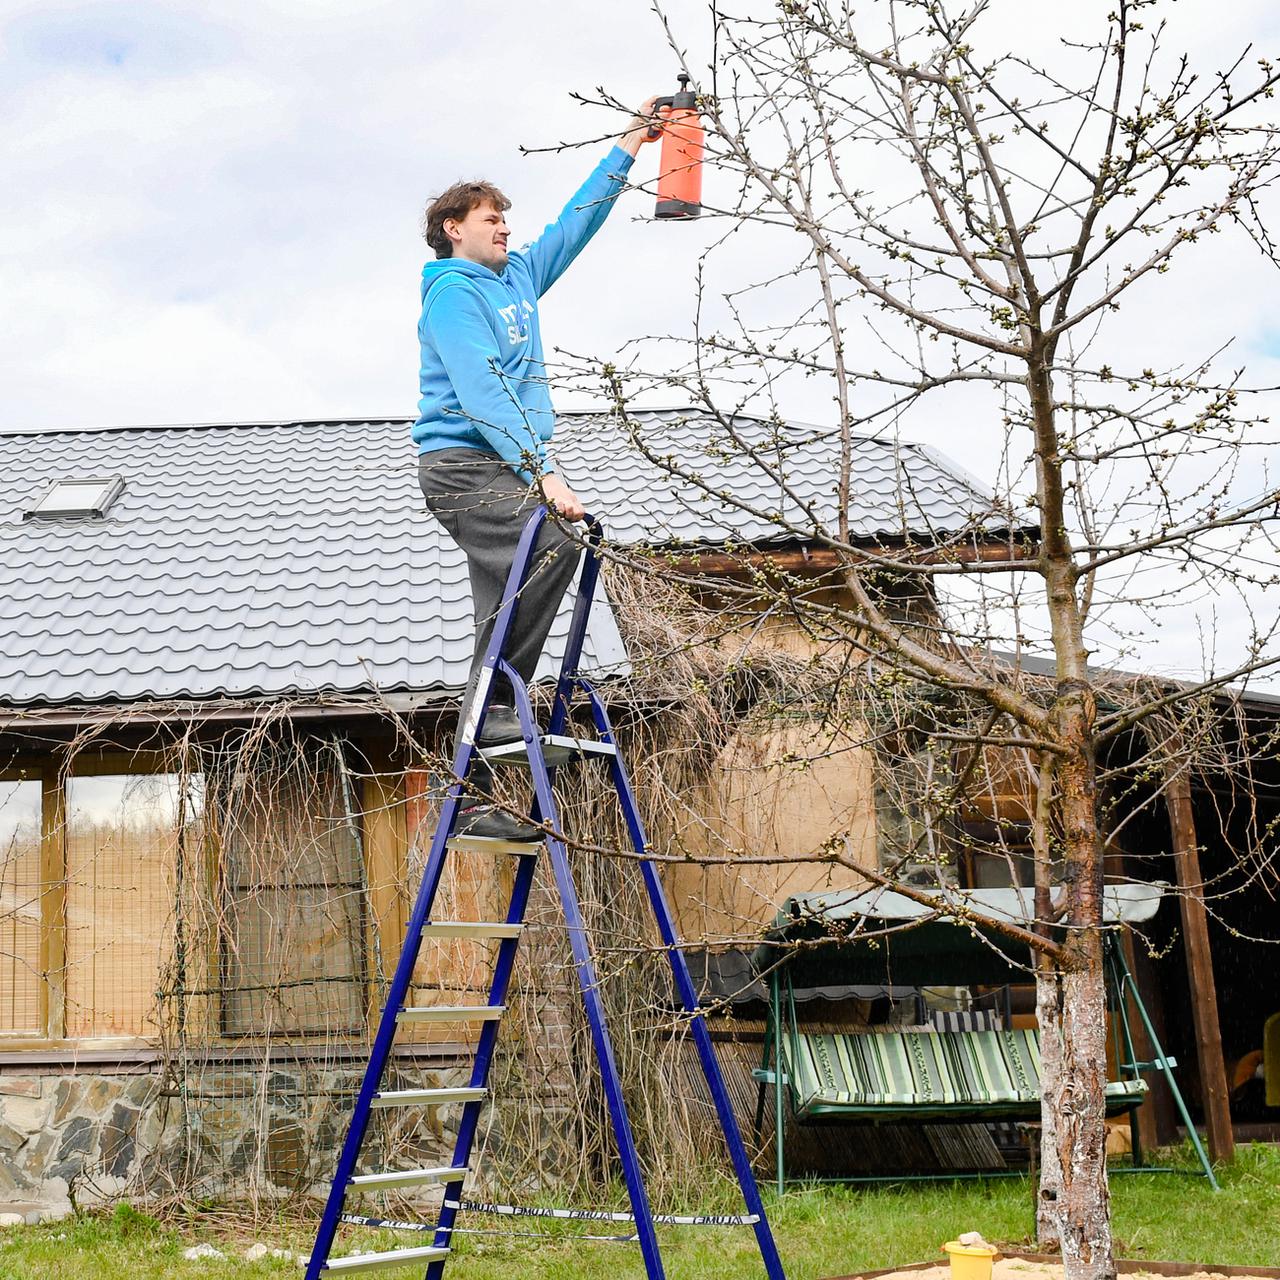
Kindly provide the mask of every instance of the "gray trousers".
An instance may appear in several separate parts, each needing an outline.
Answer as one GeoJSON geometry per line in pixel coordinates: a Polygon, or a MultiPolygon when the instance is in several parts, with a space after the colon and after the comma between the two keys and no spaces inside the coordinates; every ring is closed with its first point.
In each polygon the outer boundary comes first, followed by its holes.
{"type": "MultiPolygon", "coordinates": [[[[419,483],[429,510],[467,556],[475,612],[476,632],[471,673],[459,716],[455,752],[470,706],[521,533],[540,496],[495,455],[478,449],[452,448],[420,454],[419,483]]],[[[540,528],[532,569],[523,589],[508,637],[505,658],[526,683],[531,680],[563,596],[576,571],[580,549],[570,535],[550,518],[540,528]]],[[[477,790],[491,791],[488,769],[479,761],[470,777],[477,790]]],[[[501,677],[490,702],[509,703],[513,700],[501,677]]]]}

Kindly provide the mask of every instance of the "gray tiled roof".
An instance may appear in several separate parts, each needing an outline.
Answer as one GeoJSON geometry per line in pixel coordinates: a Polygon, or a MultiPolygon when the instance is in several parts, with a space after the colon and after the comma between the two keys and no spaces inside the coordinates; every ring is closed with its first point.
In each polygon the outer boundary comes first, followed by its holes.
{"type": "MultiPolygon", "coordinates": [[[[464,682],[471,650],[471,604],[464,559],[422,507],[406,420],[376,420],[0,433],[0,705],[19,706],[167,699],[240,698],[293,694],[457,690],[464,682]],[[125,491],[101,521],[23,522],[22,515],[58,477],[124,475],[125,491]]],[[[600,416],[569,414],[563,418],[556,450],[566,473],[620,542],[677,540],[706,544],[768,536],[767,522],[688,489],[675,491],[616,426],[600,416]]],[[[868,537],[957,528],[992,505],[988,494],[924,449],[863,442],[855,448],[855,527],[868,537]]],[[[715,483],[771,511],[780,499],[737,465],[706,454],[724,444],[698,415],[652,412],[636,416],[660,454],[675,450],[715,483]]],[[[789,428],[789,467],[804,501],[832,506],[833,445],[808,428],[789,428]]],[[[588,666],[612,667],[626,660],[613,618],[603,607],[592,614],[588,666]]],[[[557,661],[568,619],[563,609],[543,666],[549,672],[557,661]]],[[[773,434],[760,423],[738,420],[757,442],[773,434]]]]}
{"type": "MultiPolygon", "coordinates": [[[[633,414],[625,425],[608,415],[570,414],[557,429],[556,452],[577,492],[605,515],[609,536],[619,542],[679,542],[717,546],[729,539],[754,543],[811,541],[818,526],[834,533],[837,526],[840,440],[833,428],[738,417],[723,422],[693,410],[653,410],[633,414]]],[[[849,517],[852,538],[873,541],[912,538],[927,541],[981,524],[991,530],[1006,523],[990,490],[924,445],[863,436],[852,441],[849,517]]]]}

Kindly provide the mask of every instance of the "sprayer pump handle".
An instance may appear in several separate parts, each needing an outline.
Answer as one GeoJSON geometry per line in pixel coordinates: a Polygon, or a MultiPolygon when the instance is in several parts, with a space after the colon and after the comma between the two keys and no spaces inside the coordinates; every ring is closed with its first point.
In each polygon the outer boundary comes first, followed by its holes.
{"type": "MultiPolygon", "coordinates": [[[[674,104],[674,95],[656,98],[653,105],[654,114],[665,108],[671,108],[674,104]]],[[[661,126],[651,124],[647,133],[648,140],[653,141],[660,137],[662,133],[661,126]]]]}

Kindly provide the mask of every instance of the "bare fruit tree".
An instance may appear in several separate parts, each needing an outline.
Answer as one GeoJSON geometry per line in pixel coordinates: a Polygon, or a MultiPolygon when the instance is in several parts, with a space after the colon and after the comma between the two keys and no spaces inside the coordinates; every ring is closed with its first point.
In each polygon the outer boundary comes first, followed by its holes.
{"type": "MultiPolygon", "coordinates": [[[[681,485],[746,512],[769,527],[761,542],[791,540],[827,554],[847,603],[804,591],[780,569],[747,573],[741,591],[776,595],[814,630],[915,690],[934,690],[900,718],[939,755],[971,762],[948,775],[953,800],[988,749],[1017,753],[1030,772],[1037,917],[1031,927],[1043,1052],[1043,1166],[1038,1225],[1042,1244],[1061,1247],[1071,1280],[1114,1275],[1105,1154],[1106,1017],[1102,950],[1104,857],[1108,828],[1099,776],[1119,739],[1136,739],[1155,713],[1174,717],[1276,662],[1276,480],[1269,472],[1266,403],[1218,351],[1185,355],[1176,314],[1152,324],[1179,266],[1224,235],[1262,272],[1276,263],[1261,211],[1276,177],[1280,134],[1271,119],[1276,70],[1248,50],[1221,69],[1180,51],[1160,0],[1060,7],[908,0],[855,5],[785,0],[736,15],[712,5],[716,47],[705,69],[688,56],[677,12],[662,15],[673,46],[703,94],[708,164],[706,217],[720,219],[725,232],[698,260],[694,328],[682,347],[665,335],[602,370],[620,417],[651,391],[691,401],[720,424],[719,457],[757,468],[773,498],[717,482],[715,462],[638,444],[681,485]],[[850,524],[852,458],[861,438],[930,429],[954,422],[952,452],[1001,490],[981,521],[871,546],[850,524]],[[1218,635],[1195,680],[1136,684],[1103,700],[1091,653],[1149,666],[1144,636],[1194,633],[1215,607],[1218,635]],[[819,508],[788,484],[789,406],[824,387],[823,428],[835,448],[831,504],[819,508]],[[937,610],[904,614],[883,586],[906,581],[937,610]],[[737,415],[752,413],[779,424],[773,439],[741,432],[737,415]],[[1023,657],[1040,653],[1052,663],[1045,683],[1028,681],[1023,657]],[[920,705],[952,708],[921,719],[920,705]]],[[[1190,739],[1151,731],[1144,739],[1169,771],[1190,739]]],[[[871,877],[902,884],[906,856],[871,877]]]]}

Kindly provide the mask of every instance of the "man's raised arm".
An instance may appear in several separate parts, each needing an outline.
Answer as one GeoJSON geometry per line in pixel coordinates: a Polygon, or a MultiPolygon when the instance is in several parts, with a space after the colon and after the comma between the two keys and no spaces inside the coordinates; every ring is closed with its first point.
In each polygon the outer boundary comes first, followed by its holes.
{"type": "Polygon", "coordinates": [[[625,184],[625,178],[639,149],[648,138],[656,95],[642,104],[613,148],[570,200],[556,221],[550,224],[534,242],[518,251],[528,264],[538,295],[545,293],[571,263],[603,223],[611,210],[614,200],[625,184]]]}

